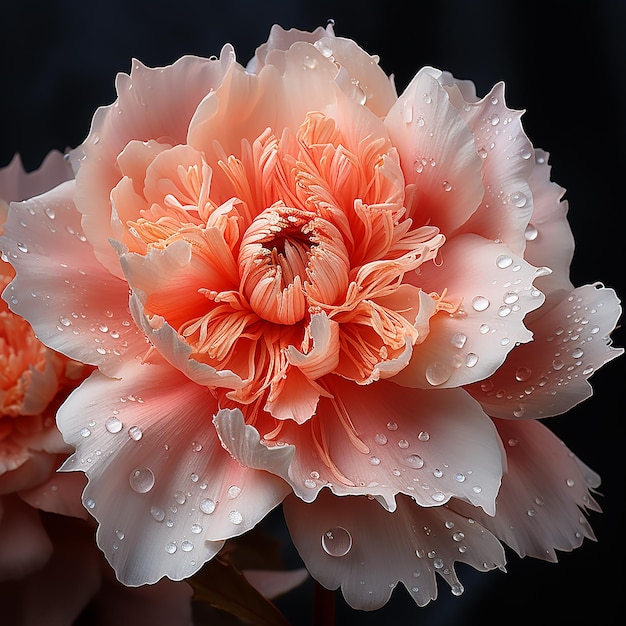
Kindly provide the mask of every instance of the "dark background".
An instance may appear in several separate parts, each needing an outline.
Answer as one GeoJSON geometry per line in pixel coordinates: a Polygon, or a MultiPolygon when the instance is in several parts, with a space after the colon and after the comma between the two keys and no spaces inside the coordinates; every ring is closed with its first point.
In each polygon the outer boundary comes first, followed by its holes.
{"type": "MultiPolygon", "coordinates": [[[[271,24],[310,30],[334,18],[336,35],[352,37],[367,51],[380,56],[382,69],[395,75],[399,93],[421,66],[428,64],[474,81],[481,96],[497,81],[506,81],[508,106],[525,110],[524,127],[533,144],[551,153],[552,179],[567,189],[570,221],[578,244],[571,273],[575,286],[601,280],[625,298],[624,269],[626,176],[625,141],[626,3],[617,0],[589,2],[508,2],[477,0],[392,2],[388,0],[329,2],[324,0],[163,2],[159,0],[30,2],[6,2],[0,12],[0,168],[18,151],[27,169],[37,168],[49,150],[76,146],[86,137],[94,110],[115,100],[114,74],[129,71],[132,56],[151,66],[168,65],[184,54],[217,55],[225,42],[233,43],[242,64],[267,37],[271,24]]],[[[599,542],[586,541],[578,551],[561,555],[558,566],[509,554],[508,573],[477,574],[461,565],[458,571],[467,591],[460,598],[452,597],[446,584],[440,586],[440,598],[423,609],[417,608],[402,589],[397,589],[387,607],[371,614],[348,610],[340,598],[337,605],[338,624],[378,624],[400,619],[405,624],[462,625],[619,623],[624,591],[623,564],[626,526],[622,510],[624,499],[624,388],[626,356],[593,375],[594,397],[549,424],[571,449],[602,476],[602,514],[593,514],[591,520],[599,542]]],[[[296,626],[311,624],[311,584],[281,601],[280,605],[296,626]]],[[[616,346],[626,346],[622,328],[613,334],[616,346]]]]}

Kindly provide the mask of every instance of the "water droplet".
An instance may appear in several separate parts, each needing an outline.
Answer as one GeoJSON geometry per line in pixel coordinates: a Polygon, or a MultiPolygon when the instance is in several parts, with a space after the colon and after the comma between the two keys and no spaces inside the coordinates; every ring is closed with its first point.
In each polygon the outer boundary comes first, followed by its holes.
{"type": "Polygon", "coordinates": [[[420,456],[416,454],[412,454],[404,458],[404,463],[408,466],[415,469],[421,469],[424,465],[424,461],[420,456]]]}
{"type": "Polygon", "coordinates": [[[352,546],[352,535],[344,528],[339,526],[330,529],[323,533],[321,539],[323,550],[329,555],[335,557],[342,557],[349,553],[352,546]]]}
{"type": "Polygon", "coordinates": [[[472,491],[477,494],[481,493],[482,491],[482,487],[478,485],[475,485],[472,487],[472,491]]]}
{"type": "Polygon", "coordinates": [[[372,465],[376,466],[380,464],[381,462],[380,458],[379,458],[375,456],[371,456],[369,459],[369,463],[372,465]]]}
{"type": "Polygon", "coordinates": [[[241,488],[235,485],[231,485],[228,489],[227,494],[229,499],[233,499],[237,498],[240,494],[241,492],[241,488]]]}
{"type": "Polygon", "coordinates": [[[132,471],[129,478],[130,485],[135,492],[140,493],[146,493],[151,490],[155,483],[155,477],[152,471],[147,467],[141,467],[132,471]]]}
{"type": "Polygon", "coordinates": [[[518,208],[522,208],[526,205],[527,201],[526,195],[522,192],[516,192],[510,195],[510,199],[514,206],[518,208]]]}
{"type": "Polygon", "coordinates": [[[402,449],[406,449],[410,446],[409,442],[405,439],[402,439],[398,441],[398,447],[402,449]]]}
{"type": "Polygon", "coordinates": [[[472,306],[477,312],[481,312],[487,309],[490,305],[489,300],[483,296],[475,296],[472,301],[472,306]]]}
{"type": "Polygon", "coordinates": [[[566,484],[568,487],[572,487],[575,485],[575,481],[573,479],[569,478],[566,480],[566,484]]]}
{"type": "Polygon", "coordinates": [[[202,512],[206,514],[212,514],[216,507],[216,503],[212,499],[206,498],[201,501],[199,507],[202,512]]]}
{"type": "Polygon", "coordinates": [[[173,554],[176,552],[177,548],[176,544],[173,542],[169,542],[171,543],[166,544],[165,549],[168,554],[173,554]]]}
{"type": "Polygon", "coordinates": [[[24,253],[28,252],[28,248],[27,245],[22,242],[18,242],[17,245],[18,250],[19,250],[24,253]]]}
{"type": "Polygon", "coordinates": [[[182,505],[183,504],[184,504],[186,500],[186,496],[184,492],[180,491],[176,491],[174,494],[174,498],[177,503],[182,505]]]}
{"type": "Polygon", "coordinates": [[[432,499],[436,502],[442,502],[444,501],[446,497],[444,493],[440,492],[434,492],[431,496],[432,499]]]}
{"type": "Polygon", "coordinates": [[[436,361],[429,364],[426,369],[425,375],[427,382],[433,386],[439,386],[449,380],[451,373],[450,369],[443,363],[436,361]]]}
{"type": "Polygon", "coordinates": [[[449,181],[445,180],[442,182],[442,186],[445,192],[450,192],[453,188],[449,181]]]}
{"type": "Polygon", "coordinates": [[[85,501],[85,506],[90,510],[95,508],[95,500],[92,498],[87,498],[85,501]]]}
{"type": "Polygon", "coordinates": [[[388,430],[392,431],[396,431],[398,429],[398,425],[397,423],[393,421],[389,421],[386,426],[388,430]]]}
{"type": "Polygon", "coordinates": [[[457,482],[463,482],[466,480],[466,476],[462,473],[456,473],[454,477],[457,482]]]}
{"type": "Polygon", "coordinates": [[[377,433],[374,438],[375,442],[379,445],[383,445],[387,444],[388,440],[386,436],[382,433],[377,433]]]}
{"type": "Polygon", "coordinates": [[[498,316],[503,317],[507,317],[512,311],[511,307],[507,305],[503,305],[499,307],[498,312],[498,316]]]}
{"type": "Polygon", "coordinates": [[[201,525],[197,523],[195,523],[191,525],[191,532],[195,534],[198,534],[202,532],[202,530],[203,530],[201,525]]]}
{"type": "Polygon", "coordinates": [[[113,434],[120,432],[123,427],[122,422],[116,417],[109,417],[105,423],[105,427],[107,431],[113,434]]]}
{"type": "Polygon", "coordinates": [[[119,540],[123,540],[125,537],[125,535],[123,531],[119,529],[118,528],[115,532],[116,535],[119,540]]]}
{"type": "Polygon", "coordinates": [[[443,472],[441,469],[437,468],[433,471],[433,475],[438,478],[440,478],[443,476],[443,472]]]}
{"type": "Polygon", "coordinates": [[[315,69],[317,65],[317,59],[314,58],[307,55],[308,56],[305,56],[303,61],[304,69],[315,69]]]}
{"type": "Polygon", "coordinates": [[[466,367],[471,368],[475,366],[478,362],[479,358],[477,354],[471,352],[466,355],[465,359],[465,363],[466,367]]]}
{"type": "Polygon", "coordinates": [[[70,319],[64,316],[60,316],[62,317],[59,317],[59,321],[62,326],[67,327],[71,326],[71,322],[72,323],[70,319]]]}
{"type": "Polygon", "coordinates": [[[45,209],[45,213],[48,217],[48,218],[52,220],[55,219],[55,211],[52,207],[48,207],[45,209]]]}
{"type": "Polygon", "coordinates": [[[584,352],[581,348],[577,348],[572,351],[572,357],[576,359],[578,359],[584,356],[584,352]]]}
{"type": "Polygon", "coordinates": [[[137,441],[141,439],[143,435],[142,431],[138,426],[134,426],[130,428],[129,427],[128,433],[129,437],[135,441],[137,441]]]}
{"type": "Polygon", "coordinates": [[[165,518],[165,511],[162,509],[156,506],[151,506],[150,511],[151,514],[154,519],[158,522],[162,522],[165,518]]]}
{"type": "Polygon", "coordinates": [[[425,442],[429,440],[430,438],[430,436],[428,432],[426,431],[421,431],[418,435],[418,439],[421,441],[425,442]]]}
{"type": "Polygon", "coordinates": [[[487,158],[488,154],[488,153],[487,149],[483,146],[478,149],[478,153],[480,157],[484,159],[487,158]]]}
{"type": "Polygon", "coordinates": [[[241,524],[243,520],[243,516],[242,515],[239,511],[233,510],[228,513],[228,517],[231,523],[237,525],[241,524]]]}
{"type": "Polygon", "coordinates": [[[82,428],[80,431],[80,435],[84,438],[86,438],[90,436],[91,435],[91,431],[87,428],[82,428]]]}
{"type": "Polygon", "coordinates": [[[523,382],[529,379],[532,374],[532,370],[529,368],[525,367],[521,367],[516,370],[515,377],[518,382],[523,382]]]}
{"type": "Polygon", "coordinates": [[[516,303],[519,299],[519,294],[513,291],[509,291],[504,294],[503,299],[504,303],[508,305],[512,305],[516,303]]]}
{"type": "Polygon", "coordinates": [[[316,487],[317,485],[317,483],[312,479],[306,479],[304,482],[304,486],[310,489],[312,489],[316,487]]]}
{"type": "Polygon", "coordinates": [[[526,228],[525,231],[525,239],[528,241],[534,241],[538,236],[538,231],[536,227],[531,223],[529,223],[526,228]]]}
{"type": "Polygon", "coordinates": [[[452,345],[457,348],[460,349],[465,345],[467,338],[465,334],[458,332],[452,336],[451,341],[452,345]]]}
{"type": "Polygon", "coordinates": [[[406,100],[403,105],[402,110],[402,116],[403,120],[406,124],[410,124],[413,119],[413,108],[411,100],[406,100]]]}
{"type": "Polygon", "coordinates": [[[464,591],[464,587],[459,583],[454,583],[451,587],[451,591],[454,596],[460,596],[462,595],[464,591]]]}
{"type": "Polygon", "coordinates": [[[188,552],[192,551],[194,547],[192,542],[188,540],[184,540],[181,544],[181,548],[184,552],[188,552]]]}

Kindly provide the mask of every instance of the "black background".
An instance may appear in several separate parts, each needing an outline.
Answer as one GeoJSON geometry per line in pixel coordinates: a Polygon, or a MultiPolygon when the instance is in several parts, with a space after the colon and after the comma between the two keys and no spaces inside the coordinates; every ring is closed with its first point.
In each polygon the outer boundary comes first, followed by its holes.
{"type": "MultiPolygon", "coordinates": [[[[367,51],[380,56],[382,69],[395,75],[399,93],[421,66],[429,64],[475,82],[479,96],[485,94],[496,81],[505,80],[508,106],[527,110],[522,121],[532,144],[551,152],[552,178],[568,190],[569,216],[577,245],[571,276],[575,286],[600,281],[625,297],[624,269],[626,177],[625,140],[626,3],[619,0],[588,2],[508,2],[481,0],[328,2],[324,0],[185,2],[113,0],[104,3],[64,0],[60,2],[6,2],[0,10],[0,168],[6,165],[18,151],[27,169],[37,168],[49,150],[76,146],[86,137],[95,108],[114,102],[114,74],[129,71],[133,56],[150,66],[168,65],[184,54],[217,55],[225,42],[234,44],[240,62],[245,63],[267,36],[273,23],[310,30],[334,18],[336,35],[351,37],[367,51]]],[[[518,558],[509,552],[508,573],[475,574],[470,568],[458,567],[467,592],[457,599],[445,585],[440,586],[440,599],[420,610],[403,590],[397,589],[387,607],[374,613],[353,612],[338,599],[338,624],[380,624],[400,619],[402,624],[462,625],[619,623],[624,591],[623,564],[626,530],[622,509],[624,498],[624,356],[593,375],[594,397],[549,424],[571,449],[604,478],[599,501],[605,511],[590,518],[599,542],[587,542],[573,553],[561,554],[559,565],[518,558]]],[[[311,585],[306,586],[280,602],[295,626],[311,624],[311,585]]],[[[613,335],[616,346],[626,345],[621,327],[613,335]]]]}

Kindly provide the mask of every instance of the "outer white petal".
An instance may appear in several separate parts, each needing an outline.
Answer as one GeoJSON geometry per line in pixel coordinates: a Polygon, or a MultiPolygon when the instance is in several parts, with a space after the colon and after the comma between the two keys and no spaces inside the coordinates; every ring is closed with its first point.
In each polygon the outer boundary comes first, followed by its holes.
{"type": "Polygon", "coordinates": [[[210,420],[217,409],[216,400],[207,388],[193,383],[169,365],[128,363],[121,379],[109,379],[96,372],[71,394],[59,411],[58,424],[66,440],[76,447],[76,453],[62,466],[64,471],[84,471],[90,480],[83,493],[83,504],[99,522],[97,542],[123,583],[132,586],[155,582],[164,576],[178,581],[192,575],[221,548],[224,539],[241,534],[252,527],[284,498],[289,489],[283,481],[269,474],[244,468],[225,451],[210,420]]]}
{"type": "Polygon", "coordinates": [[[521,418],[541,418],[562,414],[592,395],[593,391],[588,379],[600,367],[623,353],[623,349],[612,348],[610,336],[621,314],[621,307],[614,291],[597,284],[576,288],[544,315],[533,320],[530,328],[534,333],[533,341],[515,348],[504,363],[490,378],[470,386],[468,390],[482,405],[486,413],[494,417],[514,419],[521,418]]]}
{"type": "Polygon", "coordinates": [[[399,498],[397,510],[392,513],[365,497],[335,497],[325,490],[313,503],[307,504],[291,495],[284,504],[285,517],[293,540],[310,573],[325,587],[333,589],[340,587],[348,604],[356,609],[375,610],[386,604],[398,582],[402,583],[420,607],[437,597],[437,572],[450,584],[453,594],[459,595],[464,591],[454,569],[455,561],[465,562],[481,571],[504,567],[505,555],[500,542],[482,526],[444,507],[423,509],[407,497],[399,498]]]}
{"type": "Polygon", "coordinates": [[[133,323],[128,310],[128,287],[126,283],[112,275],[98,262],[82,231],[80,215],[73,202],[74,181],[69,181],[42,195],[20,203],[13,203],[5,227],[5,233],[0,240],[2,252],[16,269],[17,275],[4,291],[3,296],[12,310],[30,323],[39,339],[46,345],[78,361],[96,366],[113,376],[125,358],[146,352],[145,339],[133,323]]]}

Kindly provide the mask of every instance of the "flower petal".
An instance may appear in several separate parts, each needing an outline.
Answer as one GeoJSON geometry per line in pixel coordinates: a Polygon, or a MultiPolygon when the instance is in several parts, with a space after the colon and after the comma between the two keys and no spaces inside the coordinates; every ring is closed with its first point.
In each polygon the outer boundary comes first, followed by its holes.
{"type": "Polygon", "coordinates": [[[570,551],[580,546],[585,538],[595,539],[593,532],[581,511],[600,510],[590,492],[600,485],[600,477],[577,459],[557,437],[540,422],[527,420],[516,422],[508,420],[494,420],[501,437],[506,443],[508,466],[497,500],[495,517],[485,516],[481,511],[471,510],[463,503],[451,503],[451,507],[463,514],[470,514],[522,557],[530,556],[551,561],[557,561],[555,550],[570,551]]]}
{"type": "Polygon", "coordinates": [[[424,68],[417,74],[389,112],[385,120],[385,125],[393,144],[397,148],[407,184],[414,187],[412,201],[409,208],[411,216],[417,225],[432,224],[447,236],[468,220],[480,204],[483,196],[483,187],[481,171],[482,161],[475,148],[473,135],[467,124],[450,101],[448,94],[433,75],[433,68],[424,68]]]}
{"type": "Polygon", "coordinates": [[[0,581],[18,579],[43,566],[49,558],[52,552],[52,545],[39,519],[39,513],[26,504],[17,496],[13,495],[0,498],[0,581]]]}
{"type": "Polygon", "coordinates": [[[132,586],[155,582],[164,576],[177,580],[190,576],[217,553],[226,538],[241,534],[252,527],[286,496],[288,488],[282,481],[266,473],[243,468],[222,447],[210,419],[217,410],[216,400],[209,390],[190,381],[169,365],[127,363],[120,380],[107,378],[96,372],[71,395],[59,411],[58,422],[65,439],[76,447],[76,453],[63,465],[62,470],[81,470],[86,472],[89,482],[83,494],[83,504],[100,522],[96,540],[123,583],[132,586]]]}
{"type": "Polygon", "coordinates": [[[623,349],[612,348],[610,334],[614,329],[622,311],[615,291],[597,284],[576,288],[549,311],[529,324],[529,328],[534,334],[534,341],[515,348],[501,367],[489,378],[468,387],[468,391],[478,400],[489,415],[502,418],[542,418],[562,414],[592,395],[592,388],[587,379],[600,367],[623,353],[623,349]]]}
{"type": "Polygon", "coordinates": [[[128,288],[126,283],[109,274],[96,259],[83,234],[80,216],[72,201],[74,182],[70,180],[43,195],[12,205],[0,246],[17,272],[16,278],[8,285],[3,294],[11,309],[30,323],[39,339],[46,345],[78,361],[98,366],[106,373],[114,375],[124,358],[146,353],[145,339],[132,322],[128,310],[128,288]]]}
{"type": "Polygon", "coordinates": [[[326,385],[334,399],[321,398],[316,415],[304,427],[285,422],[280,432],[279,442],[261,442],[257,428],[245,425],[240,411],[222,411],[214,418],[222,442],[236,459],[247,466],[266,470],[280,476],[290,483],[296,495],[307,502],[314,501],[325,485],[338,495],[375,495],[390,511],[396,507],[395,497],[399,492],[409,495],[424,507],[439,507],[453,497],[463,498],[493,514],[502,468],[501,447],[492,423],[466,393],[460,390],[428,391],[401,389],[383,380],[363,387],[337,378],[326,385]]]}
{"type": "Polygon", "coordinates": [[[454,561],[462,561],[481,571],[505,567],[504,551],[499,541],[481,526],[445,507],[422,508],[409,498],[398,498],[398,508],[392,514],[367,497],[335,497],[324,491],[313,503],[307,504],[291,495],[284,504],[285,517],[294,543],[312,576],[329,589],[341,588],[347,603],[355,609],[374,610],[385,605],[398,581],[402,583],[420,607],[437,597],[436,572],[451,585],[453,595],[459,595],[464,591],[454,569],[454,561]]]}
{"type": "Polygon", "coordinates": [[[529,176],[533,169],[533,148],[522,128],[520,120],[522,113],[508,108],[505,103],[503,83],[497,83],[487,96],[476,102],[466,103],[458,89],[449,89],[450,98],[469,127],[474,137],[475,149],[482,158],[482,183],[486,192],[480,206],[459,232],[477,233],[486,238],[502,241],[508,245],[512,251],[519,255],[523,253],[526,243],[524,233],[533,210],[534,199],[529,186],[529,176]]]}
{"type": "Polygon", "coordinates": [[[164,138],[173,144],[185,143],[188,125],[198,104],[206,94],[220,84],[227,69],[234,62],[235,56],[231,46],[225,46],[219,59],[213,60],[190,56],[184,56],[166,68],[148,68],[136,60],[133,61],[130,75],[119,73],[116,80],[117,100],[113,105],[99,108],[93,119],[89,135],[83,144],[70,154],[76,170],[76,204],[84,217],[83,226],[85,234],[94,247],[96,256],[111,272],[121,277],[118,260],[107,240],[112,236],[110,193],[120,179],[119,170],[116,166],[116,158],[131,140],[145,141],[164,138]]]}
{"type": "Polygon", "coordinates": [[[442,263],[439,267],[424,265],[420,274],[410,279],[425,291],[441,293],[444,288],[446,301],[463,302],[459,312],[450,315],[444,311],[430,319],[430,331],[424,342],[415,347],[411,363],[392,380],[400,384],[425,388],[461,386],[484,378],[496,370],[516,344],[531,341],[532,335],[523,324],[524,315],[543,304],[543,294],[532,285],[537,275],[542,273],[515,255],[503,244],[493,243],[473,235],[463,235],[452,239],[441,250],[442,263]]]}

